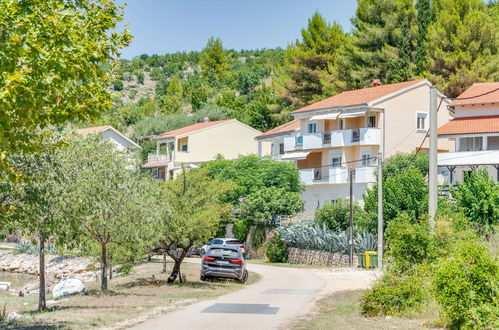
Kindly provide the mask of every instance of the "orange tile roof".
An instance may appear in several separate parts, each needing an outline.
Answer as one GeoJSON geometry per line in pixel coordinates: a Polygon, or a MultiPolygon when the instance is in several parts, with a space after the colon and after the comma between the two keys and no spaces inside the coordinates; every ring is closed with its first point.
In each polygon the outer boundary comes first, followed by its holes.
{"type": "Polygon", "coordinates": [[[300,124],[299,120],[293,120],[291,121],[268,131],[263,134],[256,137],[255,139],[260,139],[276,135],[292,132],[299,128],[300,124]]]}
{"type": "Polygon", "coordinates": [[[468,117],[456,118],[450,121],[438,129],[438,135],[446,135],[469,134],[492,133],[499,133],[499,116],[481,116],[479,117],[468,117]]]}
{"type": "Polygon", "coordinates": [[[453,100],[450,104],[451,106],[458,105],[466,105],[475,104],[492,103],[499,102],[499,82],[484,82],[480,83],[475,83],[456,98],[465,98],[472,97],[472,98],[461,100],[453,100]],[[482,94],[486,93],[488,94],[477,97],[473,97],[473,96],[482,94]]]}
{"type": "Polygon", "coordinates": [[[363,104],[374,101],[388,95],[421,82],[426,79],[420,79],[418,80],[410,81],[367,88],[347,91],[341,93],[304,107],[294,111],[291,113],[297,113],[307,111],[346,106],[350,106],[363,104]]]}
{"type": "Polygon", "coordinates": [[[84,135],[89,134],[94,134],[99,133],[111,127],[110,125],[105,125],[107,126],[100,126],[92,127],[77,129],[76,132],[78,134],[84,135]]]}
{"type": "Polygon", "coordinates": [[[142,167],[145,168],[154,168],[167,166],[170,162],[171,161],[159,161],[157,162],[153,162],[144,164],[142,167]]]}
{"type": "Polygon", "coordinates": [[[157,136],[156,139],[174,138],[174,137],[185,134],[190,133],[206,128],[218,125],[222,123],[230,121],[235,119],[227,119],[229,120],[224,120],[208,122],[207,123],[201,122],[203,123],[198,123],[188,126],[175,130],[163,133],[157,136]]]}

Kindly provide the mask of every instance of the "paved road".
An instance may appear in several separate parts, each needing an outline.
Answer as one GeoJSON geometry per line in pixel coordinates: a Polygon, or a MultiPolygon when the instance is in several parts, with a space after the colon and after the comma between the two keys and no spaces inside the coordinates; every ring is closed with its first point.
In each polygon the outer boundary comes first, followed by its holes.
{"type": "Polygon", "coordinates": [[[206,330],[237,329],[255,329],[260,330],[275,329],[297,316],[308,307],[313,300],[319,293],[326,283],[323,279],[306,270],[271,266],[249,264],[248,269],[253,272],[259,273],[262,277],[260,281],[235,292],[210,300],[197,303],[186,307],[180,310],[165,314],[134,327],[133,329],[186,329],[191,330],[202,329],[206,330]]]}

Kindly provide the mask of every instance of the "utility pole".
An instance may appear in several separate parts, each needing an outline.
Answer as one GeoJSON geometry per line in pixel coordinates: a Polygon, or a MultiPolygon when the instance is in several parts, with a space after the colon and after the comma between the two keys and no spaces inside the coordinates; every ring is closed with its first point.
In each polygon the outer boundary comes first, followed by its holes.
{"type": "Polygon", "coordinates": [[[437,209],[438,197],[437,168],[438,164],[437,163],[437,115],[437,91],[436,87],[432,86],[430,88],[430,116],[429,153],[429,205],[428,203],[429,219],[430,229],[433,231],[435,227],[435,217],[437,209]]]}
{"type": "Polygon", "coordinates": [[[352,167],[351,169],[350,167],[349,172],[350,194],[349,203],[350,208],[349,213],[350,211],[349,218],[349,266],[352,267],[353,265],[353,255],[354,251],[353,238],[353,176],[355,171],[352,167]]]}
{"type": "Polygon", "coordinates": [[[378,170],[378,231],[377,235],[378,247],[378,268],[381,269],[383,268],[383,243],[384,235],[383,212],[383,196],[382,163],[382,153],[378,153],[378,160],[377,164],[378,170]]]}

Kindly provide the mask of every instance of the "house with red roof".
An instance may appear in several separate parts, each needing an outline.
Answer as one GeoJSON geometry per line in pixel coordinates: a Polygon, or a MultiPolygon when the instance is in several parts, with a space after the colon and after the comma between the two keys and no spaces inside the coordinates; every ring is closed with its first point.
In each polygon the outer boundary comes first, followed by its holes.
{"type": "Polygon", "coordinates": [[[218,155],[222,156],[226,159],[234,159],[241,155],[256,154],[262,155],[270,153],[270,146],[263,145],[254,139],[263,133],[234,119],[215,121],[210,121],[206,117],[204,122],[198,123],[175,130],[163,133],[155,137],[157,144],[156,152],[148,155],[148,162],[142,167],[151,170],[152,175],[158,179],[165,180],[173,178],[180,172],[183,166],[190,168],[198,167],[201,163],[212,160],[218,155]]]}
{"type": "Polygon", "coordinates": [[[441,139],[450,139],[455,145],[455,152],[439,153],[438,158],[439,171],[445,179],[445,184],[453,184],[463,181],[470,171],[483,166],[488,169],[489,175],[499,181],[499,82],[485,82],[474,84],[455,99],[447,106],[454,117],[451,121],[439,127],[437,136],[441,139]]]}
{"type": "MultiPolygon", "coordinates": [[[[384,85],[378,80],[373,81],[373,87],[347,91],[306,106],[290,113],[295,117],[293,121],[265,133],[257,137],[257,141],[270,143],[272,147],[272,154],[275,159],[294,162],[299,170],[300,176],[306,188],[301,197],[306,202],[304,216],[312,216],[317,208],[327,202],[334,202],[340,198],[349,198],[349,173],[352,173],[354,199],[363,204],[363,194],[375,181],[376,162],[379,154],[383,158],[402,152],[408,153],[421,149],[425,152],[429,147],[427,140],[422,144],[429,128],[430,89],[431,83],[427,79],[422,79],[384,85]]],[[[439,143],[439,151],[453,151],[453,145],[449,140],[441,139],[439,143]]],[[[443,125],[449,121],[448,111],[438,111],[438,124],[443,125]]],[[[444,107],[449,102],[440,92],[438,97],[444,107]]]]}

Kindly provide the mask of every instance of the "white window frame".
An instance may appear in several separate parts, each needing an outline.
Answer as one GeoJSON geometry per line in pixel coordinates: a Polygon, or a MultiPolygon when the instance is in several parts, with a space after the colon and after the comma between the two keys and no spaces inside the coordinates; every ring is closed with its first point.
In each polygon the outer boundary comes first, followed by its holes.
{"type": "Polygon", "coordinates": [[[307,122],[307,133],[309,134],[313,134],[318,132],[318,123],[314,121],[311,121],[307,122]],[[314,130],[312,131],[309,129],[312,127],[314,127],[314,130]]]}
{"type": "Polygon", "coordinates": [[[345,129],[345,122],[344,118],[339,118],[338,121],[338,129],[341,130],[345,129]]]}
{"type": "Polygon", "coordinates": [[[373,113],[366,115],[366,127],[369,128],[376,128],[377,126],[377,118],[376,114],[371,114],[373,113]],[[371,125],[370,120],[372,118],[374,118],[374,125],[371,125]]]}
{"type": "Polygon", "coordinates": [[[476,136],[474,137],[464,137],[459,139],[461,139],[460,144],[460,150],[458,151],[480,151],[484,149],[484,140],[482,136],[476,136]],[[466,150],[461,149],[464,145],[464,140],[466,140],[466,150]],[[474,146],[472,147],[474,148],[470,148],[470,145],[474,146]]]}
{"type": "Polygon", "coordinates": [[[279,143],[279,147],[278,154],[281,155],[285,154],[285,148],[284,143],[279,143]],[[281,149],[282,147],[282,151],[281,149]]]}
{"type": "Polygon", "coordinates": [[[372,161],[373,157],[372,155],[371,148],[369,147],[362,147],[360,150],[361,167],[362,166],[372,166],[372,161]]]}
{"type": "Polygon", "coordinates": [[[427,132],[429,128],[428,126],[429,126],[428,120],[429,116],[428,112],[416,112],[416,132],[427,132]],[[422,118],[423,118],[423,128],[420,128],[419,125],[419,119],[422,118]]]}
{"type": "Polygon", "coordinates": [[[331,159],[331,167],[333,168],[342,167],[342,159],[341,155],[334,155],[331,159]],[[339,161],[339,163],[335,163],[334,159],[338,159],[339,161]]]}

